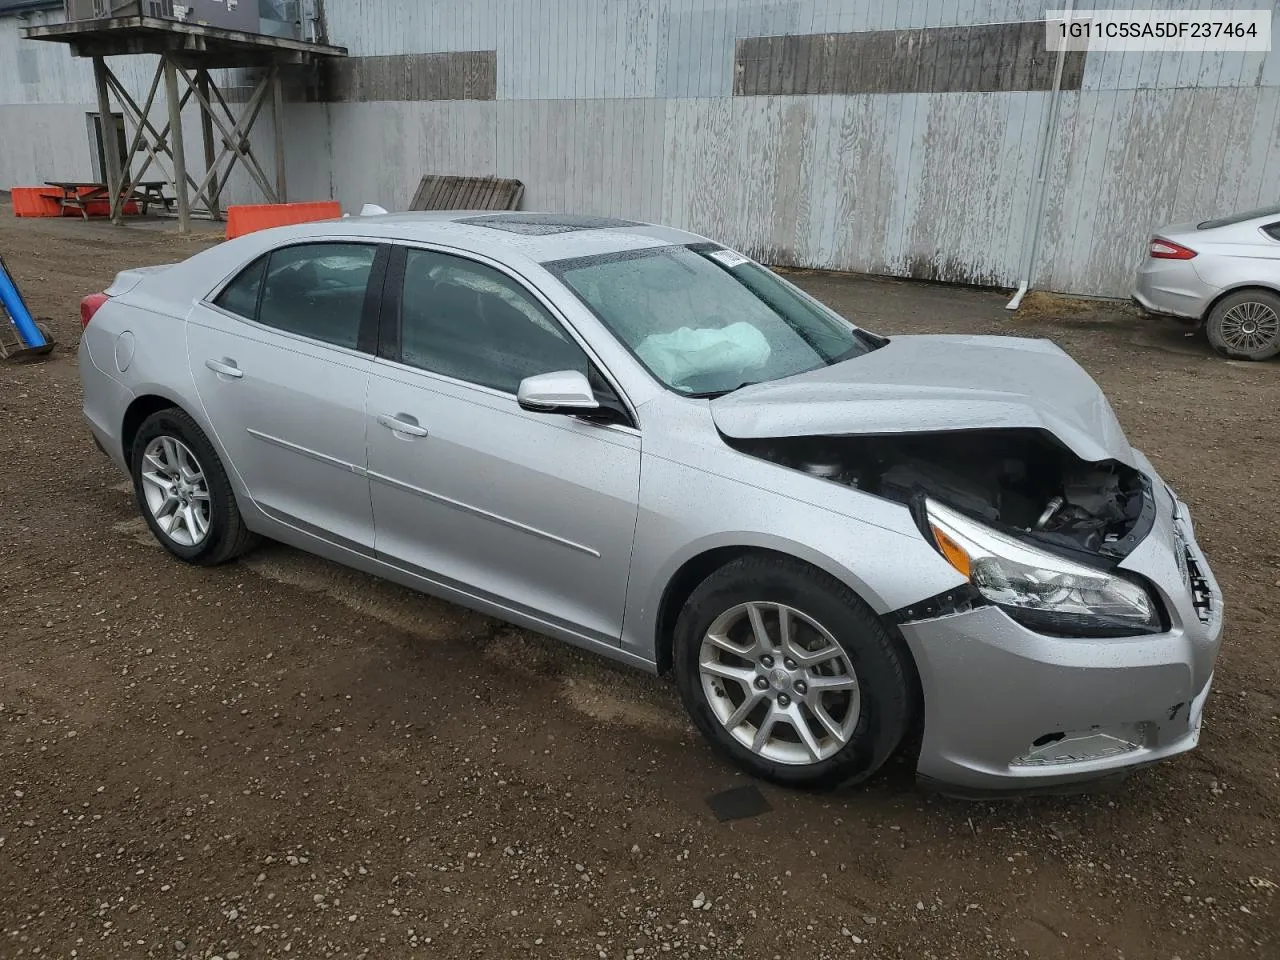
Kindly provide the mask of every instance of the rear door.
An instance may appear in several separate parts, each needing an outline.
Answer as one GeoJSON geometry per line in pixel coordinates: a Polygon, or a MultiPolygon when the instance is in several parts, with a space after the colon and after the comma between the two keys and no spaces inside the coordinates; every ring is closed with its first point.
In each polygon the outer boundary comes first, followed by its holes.
{"type": "Polygon", "coordinates": [[[514,396],[522,377],[573,368],[597,378],[598,388],[616,395],[582,348],[539,297],[514,276],[476,260],[430,250],[397,248],[389,271],[382,323],[391,344],[371,381],[368,403],[369,469],[380,559],[476,596],[604,642],[618,643],[637,516],[641,439],[633,425],[592,423],[570,416],[526,412],[514,396]]]}
{"type": "Polygon", "coordinates": [[[248,266],[209,301],[198,303],[188,320],[187,330],[189,363],[206,415],[230,461],[256,504],[272,518],[361,553],[373,552],[373,520],[366,474],[366,435],[364,405],[370,376],[371,344],[376,343],[376,312],[387,249],[371,243],[309,242],[275,249],[248,266]]]}

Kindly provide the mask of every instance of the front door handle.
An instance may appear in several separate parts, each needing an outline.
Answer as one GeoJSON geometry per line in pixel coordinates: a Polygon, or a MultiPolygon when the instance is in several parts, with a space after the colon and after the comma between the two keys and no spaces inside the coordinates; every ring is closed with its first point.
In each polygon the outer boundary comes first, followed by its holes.
{"type": "Polygon", "coordinates": [[[392,415],[385,414],[377,416],[377,423],[395,432],[414,437],[425,437],[429,436],[427,428],[421,426],[412,418],[405,414],[392,415]]]}
{"type": "Polygon", "coordinates": [[[243,371],[240,370],[233,360],[224,357],[222,360],[207,359],[204,364],[208,369],[221,376],[239,379],[243,377],[243,371]]]}

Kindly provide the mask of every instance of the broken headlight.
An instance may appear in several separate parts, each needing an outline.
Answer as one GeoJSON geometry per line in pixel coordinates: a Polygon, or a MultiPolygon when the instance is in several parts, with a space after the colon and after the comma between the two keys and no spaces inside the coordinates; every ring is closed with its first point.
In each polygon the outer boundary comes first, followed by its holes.
{"type": "Polygon", "coordinates": [[[945,559],[985,597],[1023,625],[1040,632],[1058,635],[1106,637],[1156,633],[1163,629],[1159,605],[1142,584],[1122,576],[1073,562],[1026,544],[932,500],[926,500],[926,516],[936,546],[945,559]]]}

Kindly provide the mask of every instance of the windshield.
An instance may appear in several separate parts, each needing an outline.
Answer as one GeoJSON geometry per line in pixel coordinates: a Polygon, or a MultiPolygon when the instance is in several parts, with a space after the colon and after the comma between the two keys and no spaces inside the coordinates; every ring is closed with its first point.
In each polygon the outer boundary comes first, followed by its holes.
{"type": "Polygon", "coordinates": [[[875,348],[879,342],[817,304],[771,272],[730,251],[707,246],[665,246],[545,264],[576,293],[662,384],[690,396],[715,396],[749,384],[782,378],[849,359],[875,348]]]}

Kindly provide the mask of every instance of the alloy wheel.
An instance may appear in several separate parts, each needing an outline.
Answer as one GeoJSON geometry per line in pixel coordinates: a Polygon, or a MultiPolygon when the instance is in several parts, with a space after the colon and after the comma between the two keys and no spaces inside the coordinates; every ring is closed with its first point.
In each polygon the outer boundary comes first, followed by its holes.
{"type": "Polygon", "coordinates": [[[1274,344],[1280,335],[1280,315],[1266,303],[1248,300],[1235,305],[1224,314],[1220,323],[1221,339],[1231,350],[1248,353],[1255,352],[1274,344]]]}
{"type": "Polygon", "coordinates": [[[211,505],[209,492],[203,469],[189,447],[173,436],[158,436],[144,449],[141,479],[147,507],[162,532],[176,544],[189,547],[199,546],[208,536],[211,524],[211,505]]]}
{"type": "Polygon", "coordinates": [[[855,731],[861,710],[859,682],[846,653],[829,631],[803,612],[786,604],[760,601],[739,604],[722,613],[705,632],[699,651],[699,670],[703,692],[712,711],[731,736],[755,754],[772,762],[797,765],[817,763],[841,751],[855,731]]]}

